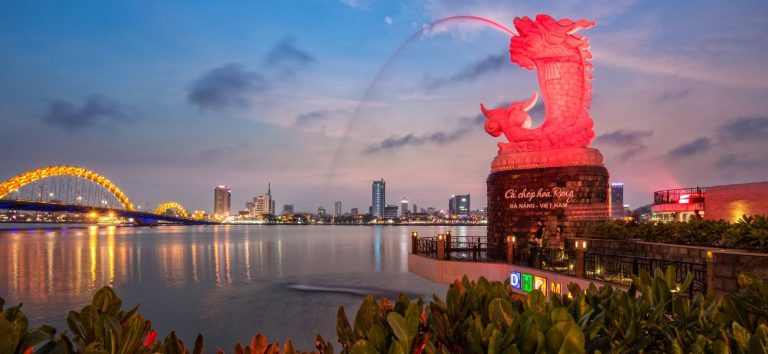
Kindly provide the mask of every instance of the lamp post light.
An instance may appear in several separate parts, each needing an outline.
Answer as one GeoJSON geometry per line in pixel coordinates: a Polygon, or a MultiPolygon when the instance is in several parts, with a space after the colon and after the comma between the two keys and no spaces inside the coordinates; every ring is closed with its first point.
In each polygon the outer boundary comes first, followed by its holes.
{"type": "Polygon", "coordinates": [[[575,273],[576,277],[580,278],[584,278],[585,274],[585,270],[584,253],[587,248],[587,241],[581,241],[575,240],[576,256],[576,269],[575,273]]]}
{"type": "Polygon", "coordinates": [[[444,234],[440,234],[438,235],[437,256],[438,260],[442,260],[445,259],[445,246],[446,238],[444,234]]]}
{"type": "Polygon", "coordinates": [[[513,264],[514,258],[514,249],[516,241],[516,237],[514,236],[508,236],[507,239],[507,261],[509,264],[513,264]]]}

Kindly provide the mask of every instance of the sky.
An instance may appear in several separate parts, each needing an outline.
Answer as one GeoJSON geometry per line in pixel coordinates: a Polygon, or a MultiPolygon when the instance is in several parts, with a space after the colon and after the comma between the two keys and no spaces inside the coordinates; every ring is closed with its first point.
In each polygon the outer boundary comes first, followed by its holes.
{"type": "MultiPolygon", "coordinates": [[[[655,190],[768,180],[768,1],[589,1],[343,0],[289,1],[27,1],[0,2],[0,181],[42,166],[67,164],[85,167],[109,178],[139,205],[175,200],[188,209],[212,210],[214,185],[230,186],[234,211],[257,195],[265,193],[270,181],[277,208],[292,203],[297,211],[333,210],[334,201],[342,201],[345,212],[354,206],[365,212],[371,203],[371,181],[385,178],[388,203],[395,204],[404,196],[420,207],[446,208],[452,194],[472,194],[472,209],[485,207],[486,180],[499,140],[484,133],[479,103],[491,107],[524,99],[539,89],[535,74],[509,62],[509,35],[477,23],[458,21],[423,30],[427,24],[451,15],[483,16],[512,28],[513,18],[546,13],[558,18],[595,20],[598,26],[579,32],[590,39],[594,66],[592,115],[597,136],[592,144],[602,152],[613,182],[625,182],[625,202],[634,207],[650,203],[655,190]]],[[[534,123],[543,120],[541,102],[533,111],[534,123]]]]}

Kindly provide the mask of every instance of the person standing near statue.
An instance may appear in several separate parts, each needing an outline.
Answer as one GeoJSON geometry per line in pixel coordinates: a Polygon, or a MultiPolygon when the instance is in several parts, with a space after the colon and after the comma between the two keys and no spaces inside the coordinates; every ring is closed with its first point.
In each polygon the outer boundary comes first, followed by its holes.
{"type": "Polygon", "coordinates": [[[538,242],[537,246],[539,247],[543,247],[544,241],[544,223],[541,221],[537,221],[537,223],[536,238],[538,242]]]}
{"type": "Polygon", "coordinates": [[[529,266],[534,266],[538,263],[539,253],[540,247],[542,246],[544,231],[544,225],[542,221],[536,221],[532,227],[531,230],[528,241],[528,245],[530,253],[529,262],[529,266]]]}
{"type": "Polygon", "coordinates": [[[563,227],[562,225],[558,225],[555,230],[554,234],[549,238],[548,239],[548,245],[546,245],[550,248],[556,248],[563,249],[564,247],[563,231],[563,227]]]}

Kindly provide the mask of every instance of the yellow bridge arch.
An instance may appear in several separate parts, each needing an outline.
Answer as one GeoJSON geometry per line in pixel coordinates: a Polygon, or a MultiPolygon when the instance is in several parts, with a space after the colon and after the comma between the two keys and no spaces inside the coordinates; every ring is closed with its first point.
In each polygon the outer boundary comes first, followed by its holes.
{"type": "Polygon", "coordinates": [[[162,203],[155,209],[154,213],[160,215],[164,214],[167,210],[175,210],[178,214],[180,216],[184,218],[190,217],[183,207],[179,204],[171,201],[171,202],[162,203]]]}
{"type": "Polygon", "coordinates": [[[123,206],[129,211],[133,211],[134,208],[127,196],[115,185],[111,181],[100,175],[84,168],[71,166],[49,166],[20,174],[4,182],[0,183],[0,199],[26,185],[48,177],[61,176],[73,176],[82,178],[98,184],[114,195],[123,206]]]}

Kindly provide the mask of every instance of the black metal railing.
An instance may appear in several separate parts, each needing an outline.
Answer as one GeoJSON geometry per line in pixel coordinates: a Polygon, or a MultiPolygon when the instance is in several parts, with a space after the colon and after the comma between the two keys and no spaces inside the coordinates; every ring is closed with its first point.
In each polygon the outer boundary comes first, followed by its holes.
{"type": "Polygon", "coordinates": [[[423,238],[419,238],[416,240],[417,244],[416,251],[417,249],[417,254],[427,257],[432,258],[437,258],[438,252],[438,241],[437,237],[425,237],[423,238]]]}
{"type": "Polygon", "coordinates": [[[573,249],[567,249],[540,247],[533,247],[518,245],[514,245],[513,258],[513,264],[566,274],[572,275],[576,275],[576,251],[573,249]]]}
{"type": "MultiPolygon", "coordinates": [[[[664,271],[670,266],[675,268],[678,283],[683,283],[688,273],[692,274],[693,281],[685,295],[692,297],[695,292],[707,293],[707,263],[698,263],[594,252],[584,251],[583,278],[628,286],[632,284],[632,276],[638,276],[643,270],[651,274],[658,268],[664,271]]],[[[575,276],[579,273],[576,249],[570,247],[563,249],[558,248],[536,247],[514,244],[512,264],[575,276]]],[[[449,260],[481,262],[506,262],[506,252],[501,260],[496,249],[484,236],[453,236],[445,240],[444,259],[449,260]]],[[[431,258],[438,259],[438,237],[423,237],[416,239],[416,254],[431,258]]]]}
{"type": "MultiPolygon", "coordinates": [[[[485,236],[452,236],[446,238],[444,258],[448,260],[470,261],[477,262],[491,262],[496,261],[503,262],[503,260],[498,260],[490,256],[487,239],[485,236]]],[[[427,257],[434,258],[438,258],[438,237],[420,237],[416,239],[416,250],[417,254],[427,257]]]]}
{"type": "Polygon", "coordinates": [[[445,257],[450,260],[481,261],[491,261],[495,260],[488,256],[488,247],[487,238],[484,236],[453,236],[446,239],[446,252],[445,257]]]}
{"type": "Polygon", "coordinates": [[[652,275],[657,268],[663,271],[670,266],[675,267],[677,283],[683,283],[688,273],[692,273],[693,281],[686,294],[692,298],[694,292],[706,293],[707,287],[707,268],[705,263],[696,263],[673,260],[658,259],[617,255],[592,252],[587,252],[584,256],[584,274],[585,278],[629,286],[632,282],[632,275],[637,276],[643,270],[652,275]]]}
{"type": "Polygon", "coordinates": [[[694,188],[689,188],[673,189],[654,192],[654,204],[685,203],[700,203],[704,202],[707,190],[707,188],[699,187],[694,188]]]}

